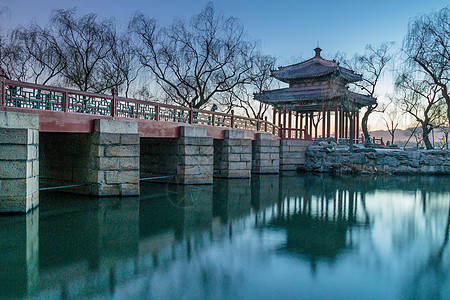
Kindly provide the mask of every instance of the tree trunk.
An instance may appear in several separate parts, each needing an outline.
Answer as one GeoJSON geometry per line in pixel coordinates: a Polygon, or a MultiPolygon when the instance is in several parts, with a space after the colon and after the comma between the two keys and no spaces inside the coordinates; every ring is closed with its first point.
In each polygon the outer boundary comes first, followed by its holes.
{"type": "Polygon", "coordinates": [[[350,150],[353,150],[354,138],[354,122],[355,112],[354,110],[351,114],[350,112],[350,136],[349,134],[350,140],[350,150]]]}
{"type": "Polygon", "coordinates": [[[448,92],[448,89],[446,85],[440,84],[441,88],[441,93],[446,102],[447,108],[447,119],[450,124],[450,96],[448,92]]]}
{"type": "Polygon", "coordinates": [[[361,126],[364,136],[365,144],[367,145],[371,145],[373,144],[370,138],[370,136],[368,130],[368,124],[367,126],[369,116],[377,106],[378,105],[374,105],[372,106],[368,106],[366,111],[361,121],[361,126]]]}
{"type": "Polygon", "coordinates": [[[422,134],[423,140],[425,144],[426,149],[433,149],[433,147],[429,139],[429,132],[428,125],[425,121],[422,125],[422,134]]]}
{"type": "Polygon", "coordinates": [[[450,125],[450,98],[445,98],[447,106],[447,118],[450,125]]]}

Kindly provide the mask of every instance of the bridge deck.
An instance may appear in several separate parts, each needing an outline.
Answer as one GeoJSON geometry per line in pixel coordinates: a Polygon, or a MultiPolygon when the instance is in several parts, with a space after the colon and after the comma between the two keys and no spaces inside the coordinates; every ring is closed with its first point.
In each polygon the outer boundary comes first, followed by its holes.
{"type": "Polygon", "coordinates": [[[261,120],[235,115],[233,110],[230,114],[208,111],[141,100],[118,97],[114,94],[110,95],[100,94],[10,80],[0,76],[1,97],[0,102],[0,111],[8,111],[38,114],[40,118],[39,130],[43,132],[65,132],[88,133],[94,131],[94,119],[113,119],[136,122],[138,123],[138,130],[141,137],[178,137],[179,127],[188,124],[192,126],[201,126],[207,128],[207,135],[217,139],[223,138],[225,130],[231,128],[245,130],[245,137],[253,140],[255,132],[260,131],[267,132],[285,138],[293,138],[306,137],[304,129],[292,128],[282,128],[266,120],[261,120]]]}

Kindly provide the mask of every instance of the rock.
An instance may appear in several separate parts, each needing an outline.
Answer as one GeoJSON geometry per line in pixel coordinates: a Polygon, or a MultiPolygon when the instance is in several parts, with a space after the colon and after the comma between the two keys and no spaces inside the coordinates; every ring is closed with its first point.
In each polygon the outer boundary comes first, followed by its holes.
{"type": "Polygon", "coordinates": [[[376,158],[376,154],[372,152],[368,153],[365,154],[368,159],[375,159],[376,158]]]}
{"type": "Polygon", "coordinates": [[[409,166],[413,168],[419,168],[420,166],[419,160],[415,159],[411,159],[409,162],[409,166]]]}
{"type": "Polygon", "coordinates": [[[360,154],[355,154],[350,158],[350,162],[358,164],[363,164],[367,162],[368,161],[367,157],[363,154],[362,153],[360,154]]]}
{"type": "Polygon", "coordinates": [[[336,143],[336,141],[334,137],[330,137],[325,140],[329,143],[336,143]]]}
{"type": "Polygon", "coordinates": [[[376,152],[376,150],[372,148],[355,148],[353,151],[353,152],[358,153],[365,153],[376,152]]]}
{"type": "Polygon", "coordinates": [[[320,142],[324,142],[325,140],[321,138],[317,138],[315,139],[314,139],[313,143],[314,145],[318,145],[320,142]]]}
{"type": "Polygon", "coordinates": [[[338,151],[349,151],[349,146],[341,145],[337,146],[334,148],[338,151]]]}
{"type": "Polygon", "coordinates": [[[396,167],[400,164],[398,160],[396,158],[388,156],[386,156],[379,160],[377,164],[382,166],[386,166],[395,168],[396,167]]]}
{"type": "Polygon", "coordinates": [[[346,140],[347,139],[339,139],[339,143],[338,141],[339,145],[344,145],[348,146],[349,145],[346,140]]]}

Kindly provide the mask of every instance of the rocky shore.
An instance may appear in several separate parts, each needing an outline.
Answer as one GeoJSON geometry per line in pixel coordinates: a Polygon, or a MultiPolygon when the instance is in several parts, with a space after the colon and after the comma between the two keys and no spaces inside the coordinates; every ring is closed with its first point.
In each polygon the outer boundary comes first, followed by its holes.
{"type": "Polygon", "coordinates": [[[341,140],[337,142],[332,138],[325,140],[315,140],[307,149],[305,155],[305,164],[299,167],[299,171],[326,173],[352,173],[367,174],[374,173],[397,174],[423,174],[450,175],[450,150],[426,150],[390,148],[367,148],[361,145],[354,145],[352,150],[345,141],[341,140]]]}

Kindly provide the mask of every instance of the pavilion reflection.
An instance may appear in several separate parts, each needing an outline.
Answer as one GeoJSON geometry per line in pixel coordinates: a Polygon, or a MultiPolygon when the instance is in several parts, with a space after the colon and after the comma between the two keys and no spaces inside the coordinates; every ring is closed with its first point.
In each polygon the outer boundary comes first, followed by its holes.
{"type": "MultiPolygon", "coordinates": [[[[300,175],[293,174],[253,176],[251,180],[215,180],[214,186],[191,186],[156,184],[142,184],[142,197],[97,199],[54,194],[41,203],[40,209],[27,216],[0,218],[0,235],[1,262],[0,275],[0,298],[50,295],[56,298],[91,298],[101,295],[105,297],[116,296],[120,286],[132,285],[136,278],[150,278],[171,268],[198,261],[211,244],[226,241],[237,245],[243,228],[246,234],[256,229],[260,233],[267,228],[280,230],[282,238],[274,248],[303,259],[314,273],[323,263],[335,266],[344,252],[354,252],[361,244],[361,231],[372,230],[374,222],[379,222],[384,212],[392,213],[392,208],[375,206],[374,195],[381,192],[389,194],[398,189],[399,195],[405,190],[418,206],[408,206],[412,213],[407,215],[404,208],[395,216],[397,226],[390,225],[392,233],[399,236],[397,253],[403,254],[405,248],[413,248],[417,233],[408,235],[409,222],[418,228],[423,225],[415,217],[420,214],[429,228],[435,228],[439,244],[408,282],[408,288],[414,279],[418,288],[425,277],[434,277],[438,283],[445,279],[448,248],[450,213],[448,194],[441,194],[438,202],[434,196],[439,190],[449,190],[448,179],[434,178],[389,177],[359,176],[300,175]]],[[[211,271],[211,278],[218,274],[211,271]]],[[[369,233],[366,238],[373,239],[369,233]]]]}
{"type": "Polygon", "coordinates": [[[296,175],[280,177],[280,184],[278,201],[273,210],[273,216],[266,225],[270,227],[282,228],[286,230],[287,238],[285,243],[281,250],[296,253],[311,263],[311,271],[315,272],[319,261],[334,263],[338,258],[340,254],[351,249],[354,245],[352,230],[365,229],[370,227],[371,223],[369,215],[365,206],[365,197],[367,190],[359,184],[350,184],[348,177],[337,181],[335,177],[326,176],[304,176],[296,175]]]}

